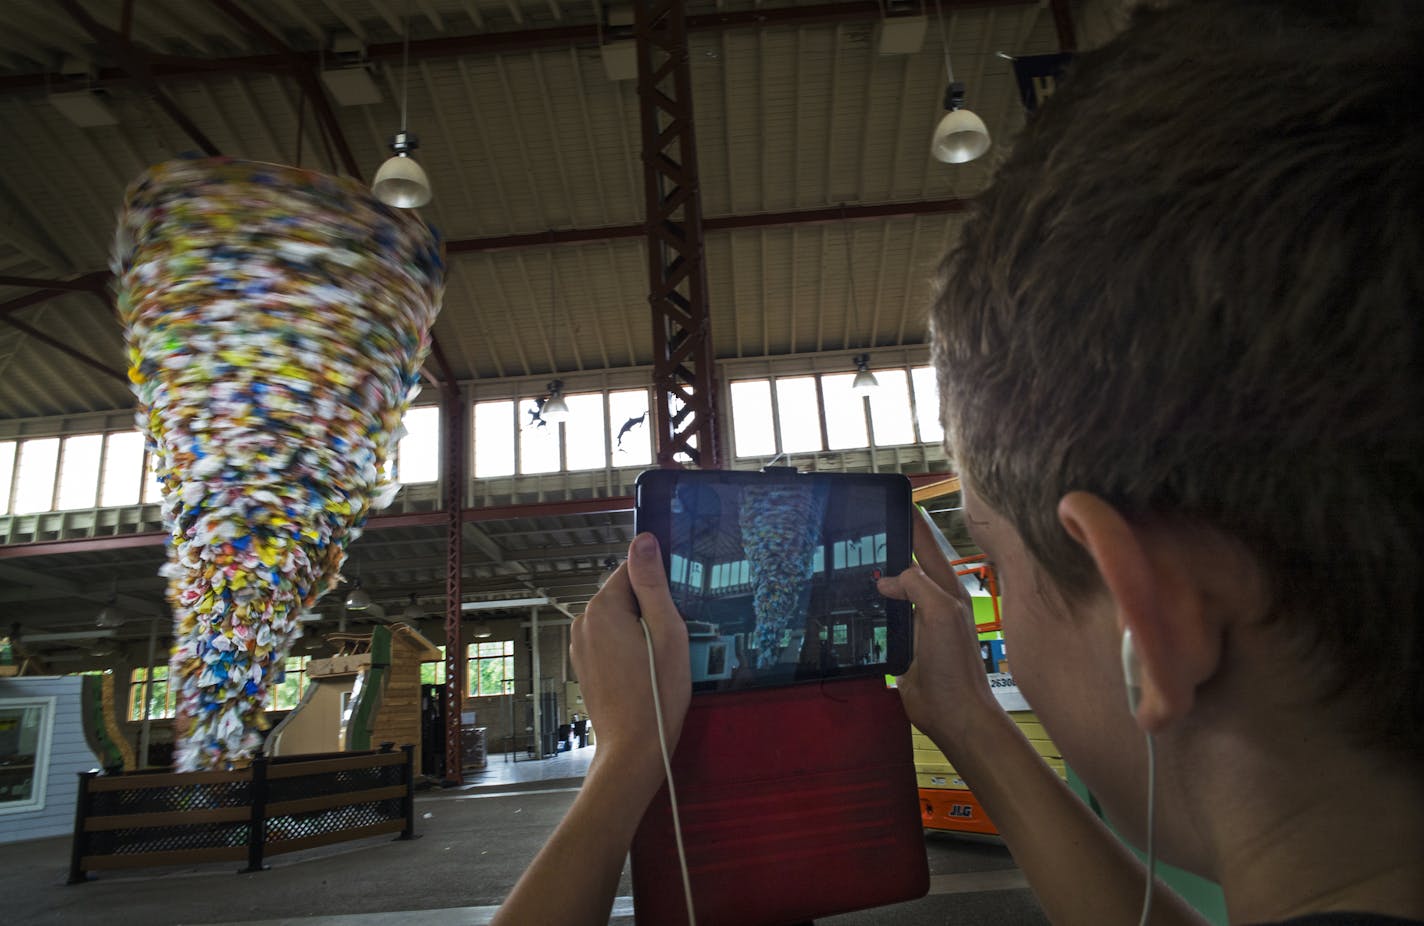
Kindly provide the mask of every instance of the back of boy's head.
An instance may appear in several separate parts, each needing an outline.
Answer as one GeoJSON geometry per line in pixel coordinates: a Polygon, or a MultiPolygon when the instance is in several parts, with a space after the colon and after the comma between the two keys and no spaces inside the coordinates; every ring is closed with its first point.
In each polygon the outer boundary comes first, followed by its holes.
{"type": "Polygon", "coordinates": [[[1163,518],[1210,526],[1242,541],[1271,585],[1271,618],[1287,631],[1321,688],[1361,740],[1418,758],[1424,755],[1424,615],[1420,577],[1424,547],[1424,396],[1420,317],[1424,278],[1424,130],[1417,93],[1424,84],[1424,21],[1414,3],[1191,1],[1138,16],[1126,34],[1074,62],[1063,85],[1023,132],[944,263],[931,323],[949,444],[972,487],[1016,527],[1041,568],[1070,602],[1095,589],[1092,565],[1056,520],[1056,502],[1069,490],[1095,491],[1131,518],[1163,518]]]}

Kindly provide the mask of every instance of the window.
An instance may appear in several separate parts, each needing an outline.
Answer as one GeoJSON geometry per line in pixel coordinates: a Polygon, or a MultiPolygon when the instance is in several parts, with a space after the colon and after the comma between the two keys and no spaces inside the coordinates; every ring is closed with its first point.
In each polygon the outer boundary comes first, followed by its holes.
{"type": "Polygon", "coordinates": [[[519,449],[520,453],[519,470],[520,474],[532,474],[554,472],[560,470],[560,441],[558,424],[535,418],[538,407],[535,399],[525,399],[520,402],[519,449]]]}
{"type": "Polygon", "coordinates": [[[652,445],[651,436],[653,428],[649,406],[649,392],[645,389],[616,391],[608,393],[608,417],[613,449],[612,465],[619,467],[644,466],[652,462],[652,445]]]}
{"type": "Polygon", "coordinates": [[[69,510],[95,507],[97,499],[101,459],[104,436],[99,433],[66,437],[63,441],[58,477],[58,489],[56,495],[56,510],[69,510]]]}
{"type": "Polygon", "coordinates": [[[144,436],[138,431],[109,433],[105,438],[104,458],[99,493],[99,505],[107,507],[139,504],[144,480],[144,436]]]}
{"type": "Polygon", "coordinates": [[[570,415],[563,425],[565,465],[569,471],[602,468],[607,465],[606,443],[608,439],[604,410],[604,395],[600,393],[566,395],[570,415]]]}
{"type": "Polygon", "coordinates": [[[49,511],[53,509],[55,477],[61,441],[59,437],[22,441],[19,446],[18,474],[15,495],[14,514],[26,514],[49,511]]]}
{"type": "Polygon", "coordinates": [[[268,700],[267,710],[291,710],[297,707],[305,692],[307,684],[306,668],[310,660],[310,656],[293,656],[285,659],[281,672],[270,689],[271,694],[268,700]]]}
{"type": "Polygon", "coordinates": [[[822,376],[822,386],[827,412],[826,420],[828,441],[828,449],[838,450],[867,447],[869,442],[864,413],[862,397],[851,389],[855,373],[845,373],[822,376]]]}
{"type": "Polygon", "coordinates": [[[490,401],[476,403],[474,410],[474,465],[475,475],[482,478],[513,475],[515,471],[515,422],[513,401],[490,401]]]}
{"type": "Polygon", "coordinates": [[[147,455],[145,465],[145,474],[142,498],[144,504],[160,503],[162,499],[163,486],[157,475],[157,454],[150,450],[147,455]]]}
{"type": "Polygon", "coordinates": [[[52,697],[0,699],[0,755],[7,760],[0,768],[0,815],[38,810],[44,807],[45,791],[56,699],[52,697]]]}
{"type": "Polygon", "coordinates": [[[735,381],[730,384],[732,427],[735,455],[743,458],[868,448],[873,440],[876,447],[922,443],[937,445],[944,439],[938,420],[938,399],[934,369],[926,365],[909,370],[892,367],[874,370],[879,386],[866,398],[851,389],[856,373],[848,372],[735,381]]]}
{"type": "Polygon", "coordinates": [[[2,441],[0,445],[0,515],[9,514],[11,491],[14,477],[16,449],[16,441],[2,441]]]}
{"type": "Polygon", "coordinates": [[[913,425],[906,372],[902,369],[887,369],[877,373],[878,387],[870,392],[871,423],[876,445],[883,446],[910,444],[915,442],[915,433],[913,425]]]}
{"type": "Polygon", "coordinates": [[[430,483],[439,479],[440,439],[440,412],[438,406],[422,406],[409,409],[401,421],[407,433],[398,443],[396,453],[396,478],[403,484],[430,483]]]}
{"type": "Polygon", "coordinates": [[[513,640],[480,642],[468,646],[469,676],[469,695],[473,697],[512,694],[514,674],[513,640]]]}
{"type": "Polygon", "coordinates": [[[777,455],[774,422],[771,403],[771,386],[768,380],[731,382],[730,393],[732,409],[732,425],[735,454],[742,457],[751,456],[771,457],[777,455]]]}
{"type": "Polygon", "coordinates": [[[146,699],[149,706],[149,719],[171,718],[175,716],[175,696],[168,683],[168,665],[149,668],[136,668],[132,670],[130,678],[129,720],[133,721],[144,720],[144,704],[146,699]]]}
{"type": "Polygon", "coordinates": [[[927,443],[943,443],[944,435],[940,422],[938,385],[935,370],[928,365],[911,369],[911,379],[913,386],[916,409],[916,417],[921,441],[927,443]]]}
{"type": "Polygon", "coordinates": [[[648,389],[634,389],[605,392],[564,393],[570,416],[560,424],[537,418],[538,399],[480,401],[474,405],[474,475],[480,478],[600,469],[606,467],[641,467],[653,462],[648,389]]]}
{"type": "Polygon", "coordinates": [[[815,376],[776,379],[775,386],[780,427],[781,451],[788,453],[816,452],[823,449],[820,428],[820,411],[815,376]]]}
{"type": "Polygon", "coordinates": [[[444,660],[446,649],[442,644],[439,648],[441,655],[440,661],[422,662],[421,667],[421,685],[444,685],[446,678],[446,665],[444,660]]]}

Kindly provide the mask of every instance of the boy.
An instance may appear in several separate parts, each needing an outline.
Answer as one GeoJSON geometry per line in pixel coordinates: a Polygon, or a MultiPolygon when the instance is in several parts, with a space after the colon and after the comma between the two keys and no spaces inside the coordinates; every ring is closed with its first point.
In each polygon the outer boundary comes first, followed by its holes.
{"type": "MultiPolygon", "coordinates": [[[[1417,558],[1424,545],[1424,335],[1424,129],[1413,113],[1424,76],[1424,18],[1411,2],[1231,2],[1183,3],[1140,14],[1125,35],[1075,63],[1065,84],[1024,131],[945,261],[930,322],[947,436],[965,484],[966,517],[996,567],[1017,682],[1068,760],[1131,839],[1144,844],[1151,792],[1161,858],[1222,883],[1232,923],[1377,924],[1424,921],[1424,615],[1417,558]],[[1155,788],[1149,791],[1148,752],[1156,752],[1155,788]]],[[[899,687],[910,717],[943,749],[994,820],[1053,922],[1126,924],[1138,920],[1145,871],[1040,761],[989,696],[962,593],[922,521],[917,527],[918,566],[880,583],[883,593],[916,603],[916,658],[899,687]]],[[[500,922],[606,922],[625,848],[662,775],[638,614],[652,633],[668,730],[675,734],[688,702],[687,643],[651,537],[638,537],[625,564],[574,627],[573,648],[590,713],[600,722],[600,752],[578,801],[501,911],[500,922]],[[579,903],[539,886],[582,866],[579,903]]],[[[1159,887],[1152,922],[1193,922],[1195,914],[1159,887]]]]}

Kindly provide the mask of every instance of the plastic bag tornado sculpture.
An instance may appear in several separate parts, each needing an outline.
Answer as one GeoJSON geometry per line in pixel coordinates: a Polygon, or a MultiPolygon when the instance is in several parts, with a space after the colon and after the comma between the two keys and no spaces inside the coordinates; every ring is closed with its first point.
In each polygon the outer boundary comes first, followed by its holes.
{"type": "Polygon", "coordinates": [[[180,740],[175,763],[180,770],[241,767],[260,743],[270,687],[300,629],[299,614],[340,581],[340,568],[367,515],[395,494],[381,476],[426,354],[443,287],[444,258],[434,234],[414,215],[384,206],[356,182],[274,165],[218,159],[167,162],[152,169],[130,187],[118,230],[114,266],[140,426],[152,443],[170,537],[164,574],[175,623],[169,682],[177,694],[180,740]]]}
{"type": "Polygon", "coordinates": [[[814,553],[819,542],[824,501],[813,488],[802,486],[747,486],[740,493],[739,519],[743,548],[748,558],[756,624],[753,640],[757,669],[775,665],[780,657],[784,632],[790,628],[793,618],[804,616],[814,567],[814,553]]]}

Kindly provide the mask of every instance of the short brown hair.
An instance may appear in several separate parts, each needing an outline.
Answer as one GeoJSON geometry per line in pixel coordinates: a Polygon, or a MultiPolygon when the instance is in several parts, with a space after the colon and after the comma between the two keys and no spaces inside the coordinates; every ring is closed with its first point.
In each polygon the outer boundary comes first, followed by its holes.
{"type": "Polygon", "coordinates": [[[1348,694],[1352,726],[1369,742],[1424,758],[1424,620],[1420,575],[1424,550],[1424,343],[1419,326],[1424,277],[1424,133],[1416,96],[1424,81],[1424,27],[1413,3],[1221,1],[1146,10],[1111,44],[1074,62],[1063,86],[1030,122],[944,260],[931,325],[948,441],[972,487],[1015,526],[1040,567],[1070,600],[1093,588],[1091,564],[1056,519],[1056,501],[1073,489],[1098,493],[1130,517],[1169,517],[1214,527],[1246,545],[1272,586],[1272,618],[1289,623],[1328,683],[1327,697],[1348,694]]]}

